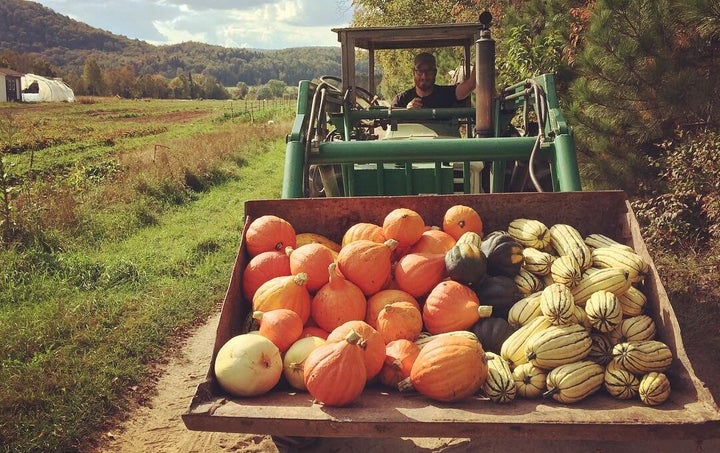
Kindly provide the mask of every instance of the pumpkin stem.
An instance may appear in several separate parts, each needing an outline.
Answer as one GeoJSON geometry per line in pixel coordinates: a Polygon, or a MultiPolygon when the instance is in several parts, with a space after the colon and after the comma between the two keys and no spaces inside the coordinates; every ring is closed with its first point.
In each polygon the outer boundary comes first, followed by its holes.
{"type": "Polygon", "coordinates": [[[558,387],[555,387],[554,389],[548,390],[543,393],[543,397],[547,398],[552,396],[560,391],[558,387]]]}
{"type": "Polygon", "coordinates": [[[489,305],[481,305],[479,306],[478,307],[478,314],[481,319],[484,318],[488,318],[492,316],[493,307],[489,305]]]}
{"type": "Polygon", "coordinates": [[[301,273],[296,274],[293,278],[294,283],[299,286],[303,286],[307,283],[308,277],[307,273],[303,272],[299,272],[301,273]]]}
{"type": "Polygon", "coordinates": [[[397,386],[399,391],[403,393],[408,393],[414,391],[415,391],[415,389],[411,381],[411,377],[408,377],[398,382],[397,386]]]}
{"type": "Polygon", "coordinates": [[[252,318],[258,322],[261,322],[264,312],[257,310],[259,311],[254,311],[252,315],[252,318]]]}
{"type": "Polygon", "coordinates": [[[364,341],[360,334],[353,329],[351,329],[345,337],[344,339],[349,343],[363,347],[364,345],[364,341]],[[362,346],[361,342],[363,342],[362,346]]]}

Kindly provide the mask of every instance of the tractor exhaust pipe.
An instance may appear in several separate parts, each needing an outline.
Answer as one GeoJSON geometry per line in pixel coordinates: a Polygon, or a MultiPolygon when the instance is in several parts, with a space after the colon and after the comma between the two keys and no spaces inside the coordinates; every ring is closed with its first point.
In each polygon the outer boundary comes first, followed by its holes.
{"type": "Polygon", "coordinates": [[[492,16],[489,11],[485,11],[479,15],[479,21],[482,25],[480,33],[480,38],[475,42],[476,48],[476,59],[475,63],[476,75],[476,85],[475,89],[476,99],[476,120],[475,133],[476,137],[491,137],[495,136],[493,123],[494,111],[493,99],[495,92],[495,41],[491,38],[490,27],[492,16]]]}

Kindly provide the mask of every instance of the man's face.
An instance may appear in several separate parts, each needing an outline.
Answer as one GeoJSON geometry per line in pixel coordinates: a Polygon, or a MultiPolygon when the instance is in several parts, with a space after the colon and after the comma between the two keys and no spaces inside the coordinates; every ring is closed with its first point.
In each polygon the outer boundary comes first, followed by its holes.
{"type": "Polygon", "coordinates": [[[429,90],[433,85],[435,81],[436,74],[437,70],[430,65],[420,63],[414,70],[414,82],[416,87],[422,90],[429,90]]]}

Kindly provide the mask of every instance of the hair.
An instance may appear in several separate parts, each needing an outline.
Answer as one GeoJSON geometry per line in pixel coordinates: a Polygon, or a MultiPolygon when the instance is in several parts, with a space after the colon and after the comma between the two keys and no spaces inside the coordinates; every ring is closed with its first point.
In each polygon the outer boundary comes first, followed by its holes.
{"type": "Polygon", "coordinates": [[[432,69],[436,69],[436,62],[435,58],[431,53],[427,52],[422,52],[415,56],[413,67],[416,68],[421,64],[425,64],[430,65],[432,69]]]}

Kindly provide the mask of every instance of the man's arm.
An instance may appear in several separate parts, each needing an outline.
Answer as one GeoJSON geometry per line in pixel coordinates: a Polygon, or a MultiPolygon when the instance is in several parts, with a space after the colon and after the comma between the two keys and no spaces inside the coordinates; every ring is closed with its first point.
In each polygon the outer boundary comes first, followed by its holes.
{"type": "Polygon", "coordinates": [[[462,82],[456,86],[455,91],[455,95],[457,100],[462,100],[468,97],[475,88],[476,77],[475,68],[471,70],[470,76],[462,82]]]}

